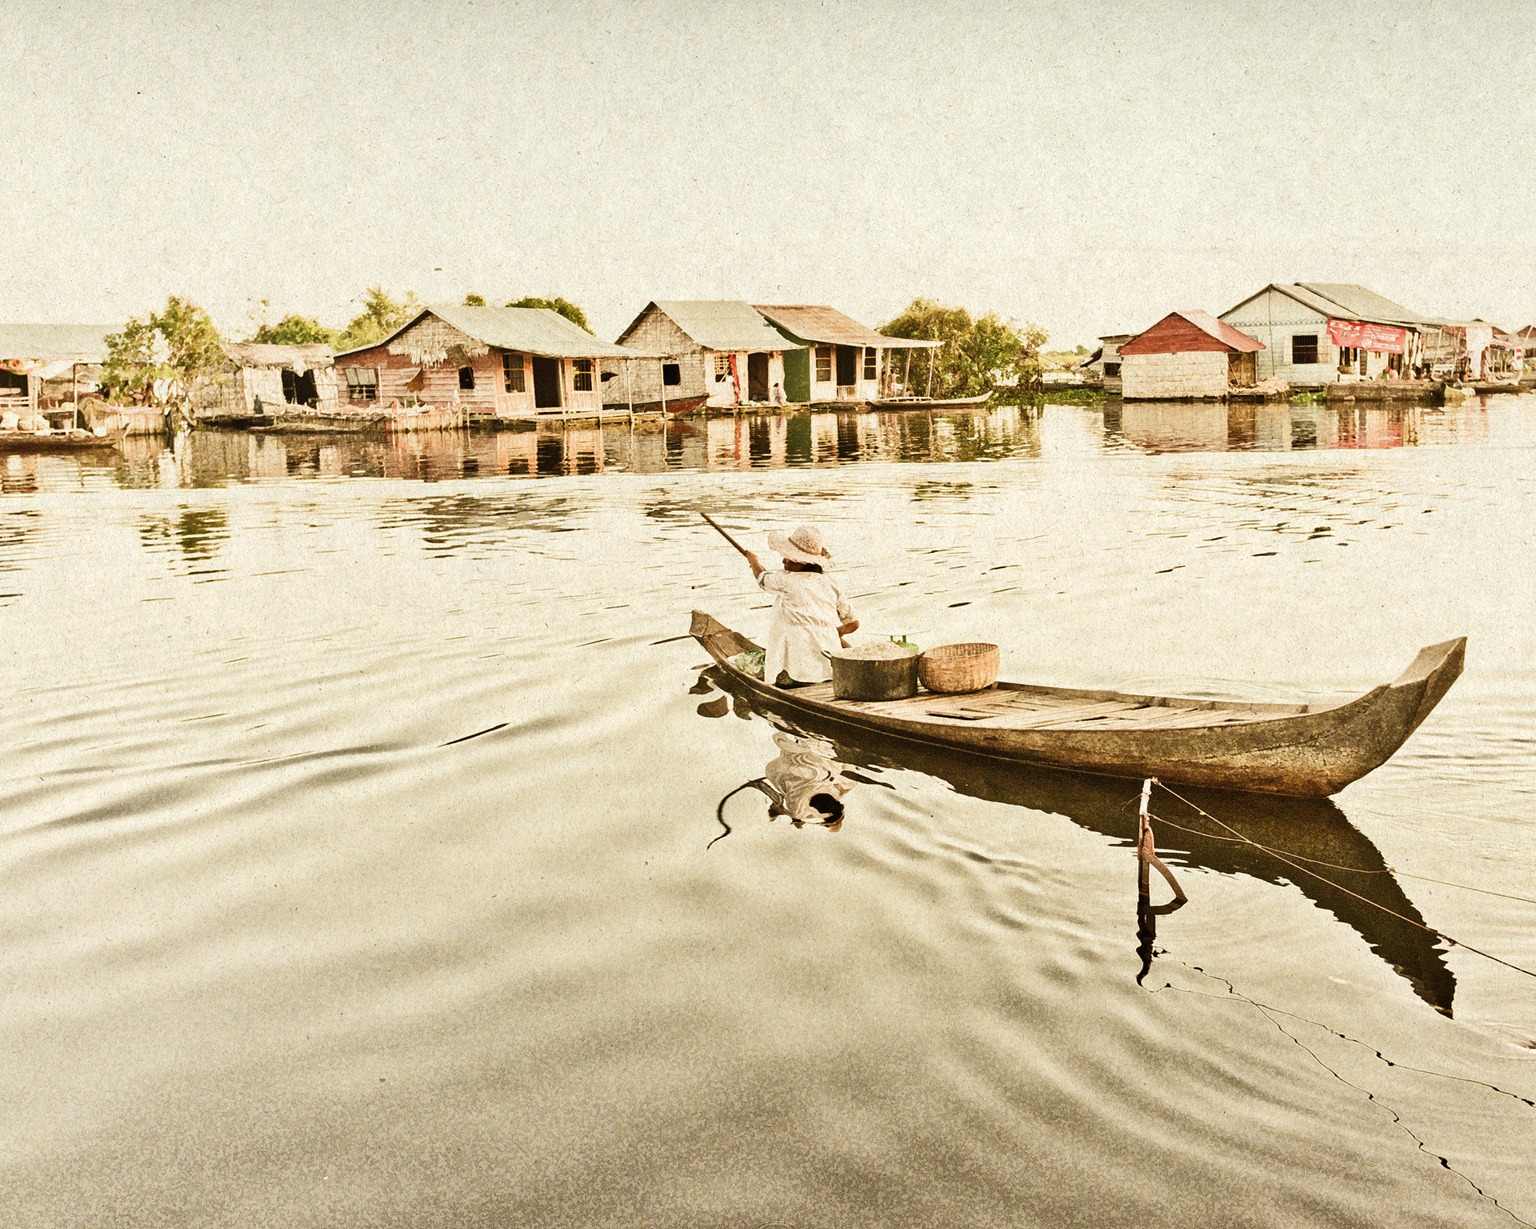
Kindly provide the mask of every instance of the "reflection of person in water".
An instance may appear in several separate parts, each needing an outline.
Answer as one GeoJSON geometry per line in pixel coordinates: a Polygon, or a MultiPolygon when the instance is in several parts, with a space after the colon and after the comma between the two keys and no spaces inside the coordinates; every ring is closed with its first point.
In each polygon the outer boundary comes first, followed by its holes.
{"type": "Polygon", "coordinates": [[[725,831],[713,839],[718,840],[733,831],[723,816],[726,802],[742,790],[755,788],[769,798],[769,819],[787,816],[794,827],[819,826],[839,831],[845,811],[842,797],[858,783],[844,774],[842,765],[832,758],[833,746],[823,739],[797,736],[781,732],[773,735],[780,754],[766,766],[764,776],[745,783],[725,796],[717,807],[717,820],[725,831]]]}

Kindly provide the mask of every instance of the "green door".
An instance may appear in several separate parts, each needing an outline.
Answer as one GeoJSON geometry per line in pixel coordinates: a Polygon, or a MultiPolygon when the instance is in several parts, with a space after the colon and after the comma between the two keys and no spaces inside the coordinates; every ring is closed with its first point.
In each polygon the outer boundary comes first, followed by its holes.
{"type": "Polygon", "coordinates": [[[811,400],[810,391],[810,353],[808,349],[786,350],[783,355],[784,369],[784,390],[787,401],[794,403],[807,403],[811,400]]]}

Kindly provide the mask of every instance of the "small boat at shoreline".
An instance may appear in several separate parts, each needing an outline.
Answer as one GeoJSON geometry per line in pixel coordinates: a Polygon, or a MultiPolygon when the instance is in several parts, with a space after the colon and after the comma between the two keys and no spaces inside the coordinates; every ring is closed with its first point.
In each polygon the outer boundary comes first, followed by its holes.
{"type": "Polygon", "coordinates": [[[882,411],[920,409],[941,409],[973,407],[983,405],[990,401],[993,394],[989,392],[978,396],[940,399],[921,397],[905,397],[883,398],[871,400],[867,403],[870,409],[882,411]]]}
{"type": "MultiPolygon", "coordinates": [[[[632,408],[628,402],[607,402],[603,404],[602,410],[603,416],[626,415],[632,410],[636,414],[651,414],[664,413],[669,416],[692,413],[707,408],[707,395],[697,395],[685,397],[670,398],[665,402],[654,400],[634,403],[632,408]]],[[[589,413],[588,418],[597,416],[589,413]]]]}
{"type": "Polygon", "coordinates": [[[122,432],[99,436],[87,431],[50,432],[46,433],[0,430],[0,452],[8,453],[29,452],[105,451],[119,448],[122,437],[122,432]]]}
{"type": "Polygon", "coordinates": [[[735,666],[734,657],[760,647],[703,612],[694,611],[690,632],[734,683],[797,715],[918,743],[1040,766],[1121,778],[1155,777],[1169,784],[1314,798],[1330,796],[1385,762],[1438,704],[1463,669],[1465,637],[1424,648],[1399,678],[1342,703],[1281,704],[1168,697],[1003,682],[983,691],[954,695],[921,692],[909,699],[867,702],[834,699],[830,682],[780,689],[735,666]]]}

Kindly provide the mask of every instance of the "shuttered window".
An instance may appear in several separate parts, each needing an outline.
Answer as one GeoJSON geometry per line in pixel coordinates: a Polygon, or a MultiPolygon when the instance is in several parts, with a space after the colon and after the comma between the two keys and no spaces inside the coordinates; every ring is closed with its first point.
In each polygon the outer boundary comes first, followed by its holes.
{"type": "Polygon", "coordinates": [[[344,372],[347,385],[349,400],[353,402],[374,402],[379,399],[378,370],[374,368],[348,367],[344,372]]]}
{"type": "Polygon", "coordinates": [[[863,380],[870,381],[877,379],[877,350],[872,347],[867,347],[864,352],[863,371],[863,380]]]}
{"type": "Polygon", "coordinates": [[[1316,364],[1319,360],[1319,340],[1318,335],[1293,335],[1291,340],[1292,350],[1291,360],[1293,364],[1316,364]]]}
{"type": "Polygon", "coordinates": [[[580,392],[588,392],[593,390],[593,359],[574,359],[573,364],[573,391],[580,392]]]}
{"type": "Polygon", "coordinates": [[[818,346],[815,351],[816,377],[817,382],[830,382],[833,377],[833,349],[829,346],[818,346]]]}
{"type": "Polygon", "coordinates": [[[504,380],[504,388],[507,393],[526,393],[526,380],[524,355],[503,352],[502,361],[504,380]]]}

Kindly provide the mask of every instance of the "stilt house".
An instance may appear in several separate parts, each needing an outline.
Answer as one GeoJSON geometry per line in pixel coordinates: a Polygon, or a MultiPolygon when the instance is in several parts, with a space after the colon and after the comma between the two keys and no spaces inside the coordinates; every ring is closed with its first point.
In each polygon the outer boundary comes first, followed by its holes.
{"type": "Polygon", "coordinates": [[[789,403],[864,402],[892,394],[892,381],[901,374],[892,361],[892,355],[935,346],[939,343],[890,337],[880,334],[832,307],[815,305],[760,305],[755,309],[792,343],[806,348],[787,351],[784,356],[784,390],[789,403]]]}
{"type": "Polygon", "coordinates": [[[0,324],[0,415],[15,415],[18,422],[44,419],[55,425],[72,425],[76,404],[81,396],[97,390],[106,353],[105,335],[116,331],[116,326],[81,324],[0,324]]]}
{"type": "Polygon", "coordinates": [[[1079,365],[1079,370],[1098,378],[1105,392],[1121,392],[1121,360],[1119,354],[1119,347],[1132,339],[1136,334],[1124,334],[1104,335],[1099,338],[1100,346],[1079,365]]]}
{"type": "Polygon", "coordinates": [[[338,405],[338,386],[334,363],[335,353],[331,346],[318,343],[303,344],[225,343],[223,347],[229,358],[224,378],[198,408],[198,418],[242,417],[301,409],[335,412],[338,405]]]}
{"type": "Polygon", "coordinates": [[[1326,283],[1271,284],[1220,315],[1222,321],[1266,343],[1258,361],[1259,380],[1278,377],[1299,388],[1316,388],[1345,379],[1373,379],[1390,369],[1399,376],[1410,374],[1420,361],[1420,333],[1430,323],[1422,316],[1359,285],[1326,283]]]}
{"type": "Polygon", "coordinates": [[[1204,311],[1175,311],[1119,348],[1124,400],[1169,400],[1224,399],[1232,388],[1252,387],[1257,381],[1255,355],[1264,349],[1263,343],[1219,321],[1204,311]]]}
{"type": "Polygon", "coordinates": [[[604,364],[605,399],[610,405],[624,404],[631,398],[637,409],[686,400],[724,409],[749,403],[771,405],[775,386],[784,387],[786,355],[802,348],[787,339],[746,301],[691,300],[650,302],[617,339],[617,343],[664,357],[658,364],[637,364],[627,373],[612,364],[604,364]]]}
{"type": "Polygon", "coordinates": [[[379,342],[335,356],[343,409],[387,409],[392,405],[457,405],[471,413],[504,418],[527,418],[542,414],[599,414],[602,406],[601,364],[652,357],[636,351],[600,341],[560,314],[545,308],[501,308],[439,305],[425,308],[408,323],[379,342]]]}

